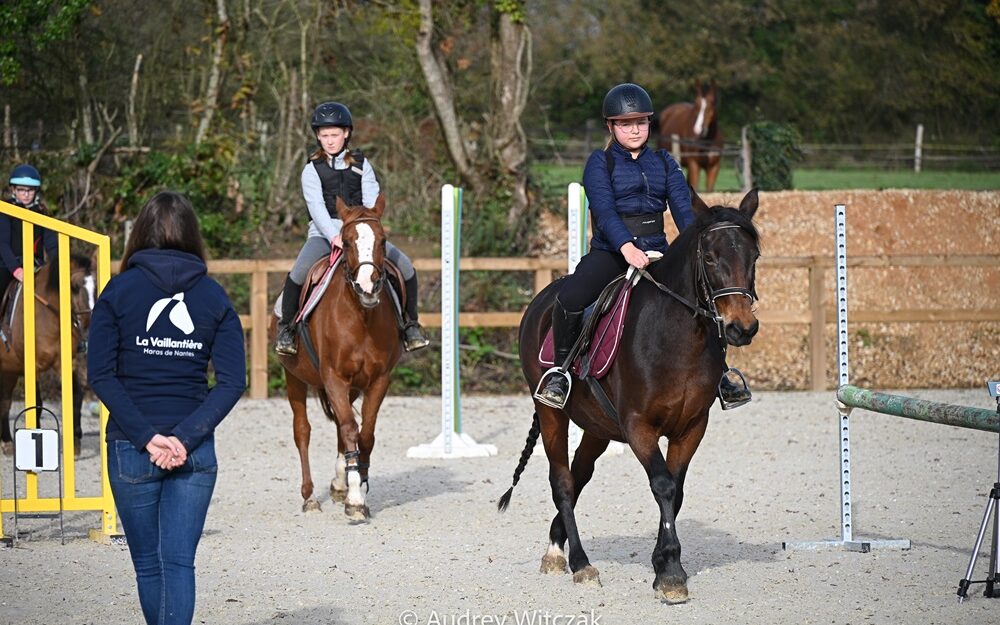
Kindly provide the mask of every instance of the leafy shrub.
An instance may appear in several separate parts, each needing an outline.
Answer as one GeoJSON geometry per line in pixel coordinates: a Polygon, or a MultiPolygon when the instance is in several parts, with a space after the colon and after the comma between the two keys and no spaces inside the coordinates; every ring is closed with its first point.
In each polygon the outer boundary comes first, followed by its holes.
{"type": "Polygon", "coordinates": [[[803,155],[798,145],[801,141],[799,133],[790,125],[767,121],[752,123],[748,129],[748,136],[752,149],[752,157],[751,172],[754,186],[762,190],[779,190],[792,188],[792,162],[801,160],[803,155]]]}

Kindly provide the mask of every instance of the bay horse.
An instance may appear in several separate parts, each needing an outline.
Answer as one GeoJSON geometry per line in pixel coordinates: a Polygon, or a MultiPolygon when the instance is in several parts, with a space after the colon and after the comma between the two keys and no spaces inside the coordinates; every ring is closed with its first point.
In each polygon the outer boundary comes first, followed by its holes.
{"type": "Polygon", "coordinates": [[[680,165],[687,169],[687,178],[690,186],[697,190],[701,171],[706,171],[706,192],[712,192],[721,166],[721,158],[724,141],[723,133],[719,127],[717,115],[719,100],[716,84],[713,79],[708,87],[704,88],[701,82],[695,82],[696,97],[693,103],[688,102],[676,103],[669,106],[660,113],[659,124],[658,148],[672,150],[672,136],[677,135],[679,139],[680,165]]]}
{"type": "MultiPolygon", "coordinates": [[[[308,450],[311,430],[306,411],[307,390],[310,386],[316,390],[326,416],[337,424],[338,452],[336,472],[330,486],[332,500],[344,502],[346,515],[352,520],[366,520],[370,513],[365,501],[368,488],[369,463],[375,440],[375,427],[379,409],[388,389],[391,371],[401,357],[402,347],[394,304],[386,286],[385,249],[386,236],[381,221],[385,206],[384,196],[379,195],[372,210],[361,206],[349,207],[338,197],[337,209],[342,221],[343,254],[327,290],[306,323],[300,325],[298,354],[278,356],[286,372],[287,395],[293,414],[294,441],[299,453],[302,473],[301,493],[304,511],[320,510],[319,502],[314,497],[308,450]],[[360,430],[351,406],[358,396],[363,396],[360,430]],[[306,338],[314,346],[318,368],[307,353],[306,338]]],[[[272,336],[278,320],[274,316],[271,323],[272,336]]]]}
{"type": "MultiPolygon", "coordinates": [[[[36,299],[35,303],[36,369],[38,373],[49,370],[60,371],[60,305],[58,268],[53,261],[42,266],[35,274],[36,299]]],[[[23,304],[19,295],[13,313],[10,334],[6,343],[0,342],[0,447],[5,455],[10,455],[13,449],[9,414],[13,393],[18,380],[24,374],[24,349],[23,304]]],[[[91,312],[95,303],[96,285],[91,257],[74,254],[70,259],[70,294],[72,322],[71,353],[76,354],[89,329],[91,312]]],[[[72,374],[74,438],[75,454],[79,455],[82,436],[81,413],[83,389],[78,372],[74,369],[72,374]]],[[[41,398],[36,395],[40,406],[41,398]]]]}
{"type": "MultiPolygon", "coordinates": [[[[697,219],[672,242],[662,259],[650,265],[632,293],[616,360],[600,383],[616,411],[617,419],[605,411],[587,386],[577,379],[564,409],[555,409],[536,400],[532,426],[509,490],[499,499],[498,510],[504,511],[540,434],[549,463],[549,480],[557,513],[549,529],[549,545],[540,565],[543,573],[560,574],[566,571],[565,542],[569,541],[568,563],[574,582],[600,585],[598,571],[591,564],[580,540],[574,509],[581,492],[592,477],[596,461],[612,440],[627,443],[645,470],[661,516],[651,562],[655,571],[654,590],[669,604],[688,600],[687,575],[680,563],[681,548],[675,524],[683,499],[683,487],[687,469],[707,429],[709,413],[723,369],[725,345],[748,345],[759,328],[754,313],[755,264],[759,254],[759,237],[752,219],[759,203],[756,189],[746,194],[738,208],[718,206],[710,208],[692,191],[692,203],[697,219]],[[568,426],[571,420],[584,430],[571,467],[568,458],[568,426]],[[659,438],[668,438],[667,453],[660,454],[659,438]]],[[[524,314],[519,330],[521,367],[531,393],[546,369],[539,362],[539,351],[550,325],[552,304],[560,290],[561,280],[556,280],[535,297],[524,314]]]]}

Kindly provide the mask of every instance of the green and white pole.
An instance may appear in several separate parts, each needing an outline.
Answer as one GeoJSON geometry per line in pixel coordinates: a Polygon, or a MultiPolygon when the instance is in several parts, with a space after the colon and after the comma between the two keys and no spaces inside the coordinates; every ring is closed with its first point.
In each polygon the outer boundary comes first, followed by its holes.
{"type": "Polygon", "coordinates": [[[447,458],[484,457],[498,454],[495,445],[479,444],[462,431],[460,365],[458,352],[459,340],[459,304],[460,278],[462,189],[446,183],[441,190],[441,373],[442,404],[441,409],[441,432],[431,443],[423,444],[409,448],[406,456],[418,458],[447,458]]]}
{"type": "MultiPolygon", "coordinates": [[[[568,232],[567,265],[568,273],[572,273],[582,257],[586,252],[588,239],[587,218],[589,208],[589,202],[584,189],[581,184],[575,182],[568,185],[567,198],[568,213],[567,218],[568,232]]],[[[569,427],[568,444],[571,454],[578,447],[582,436],[582,430],[576,424],[571,422],[569,427]]],[[[622,443],[612,442],[605,453],[616,455],[623,454],[625,447],[622,443]]]]}

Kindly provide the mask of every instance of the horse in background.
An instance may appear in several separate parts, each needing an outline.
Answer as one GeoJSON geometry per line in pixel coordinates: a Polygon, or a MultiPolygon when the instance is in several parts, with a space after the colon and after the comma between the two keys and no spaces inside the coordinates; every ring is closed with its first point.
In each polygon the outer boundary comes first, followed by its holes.
{"type": "Polygon", "coordinates": [[[697,190],[701,170],[706,172],[706,192],[712,192],[721,166],[721,158],[724,140],[717,118],[719,99],[716,83],[713,79],[706,89],[700,81],[695,82],[696,97],[694,103],[684,102],[670,105],[659,114],[658,148],[672,150],[673,135],[677,135],[679,142],[679,161],[681,166],[687,168],[687,179],[690,186],[697,190]]]}
{"type": "MultiPolygon", "coordinates": [[[[301,493],[304,511],[320,510],[320,504],[314,496],[308,449],[311,431],[306,409],[308,387],[315,388],[326,417],[337,424],[338,454],[335,474],[330,486],[331,499],[345,503],[344,511],[350,520],[361,521],[371,516],[366,502],[370,457],[374,446],[376,419],[390,382],[390,373],[402,355],[402,342],[393,298],[389,291],[385,253],[386,234],[380,221],[386,205],[380,194],[372,210],[361,206],[349,207],[338,197],[337,210],[344,223],[341,232],[343,252],[326,291],[307,320],[298,324],[298,354],[278,356],[286,372],[287,397],[293,413],[293,437],[299,453],[302,473],[301,493]],[[360,428],[355,418],[353,403],[359,396],[363,396],[360,428]]],[[[272,337],[276,330],[277,318],[272,316],[270,330],[272,337]]],[[[328,259],[321,259],[316,265],[328,263],[328,259]]]]}
{"type": "MultiPolygon", "coordinates": [[[[36,373],[52,370],[58,374],[60,365],[60,316],[59,273],[57,263],[51,262],[42,266],[35,274],[35,299],[36,373]]],[[[0,448],[5,456],[13,452],[9,413],[15,386],[24,373],[24,344],[23,303],[19,293],[14,305],[10,333],[5,342],[0,342],[0,448]]],[[[96,280],[94,274],[94,263],[90,257],[75,254],[70,257],[70,295],[72,322],[71,350],[74,355],[85,342],[96,295],[96,280]]],[[[72,375],[74,440],[74,454],[79,455],[82,436],[81,411],[84,390],[79,374],[74,367],[72,375]]],[[[12,281],[9,293],[21,287],[20,283],[12,281]]],[[[37,403],[42,405],[41,397],[36,393],[37,403]]]]}

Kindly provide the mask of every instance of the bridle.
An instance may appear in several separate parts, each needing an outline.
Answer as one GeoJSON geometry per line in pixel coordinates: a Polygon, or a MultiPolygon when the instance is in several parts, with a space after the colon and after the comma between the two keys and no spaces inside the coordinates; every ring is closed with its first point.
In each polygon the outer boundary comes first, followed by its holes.
{"type": "Polygon", "coordinates": [[[711,232],[733,228],[742,228],[737,224],[725,221],[714,224],[700,233],[696,253],[696,300],[693,302],[665,286],[654,278],[644,269],[639,270],[641,276],[651,282],[660,290],[669,295],[693,311],[695,317],[701,316],[710,320],[716,324],[719,339],[724,335],[725,323],[717,308],[716,302],[719,298],[735,295],[748,297],[752,305],[758,299],[755,290],[755,286],[752,281],[749,288],[730,286],[714,289],[707,273],[703,244],[704,236],[711,232]]]}
{"type": "MultiPolygon", "coordinates": [[[[384,268],[377,265],[373,262],[369,261],[361,261],[353,271],[348,267],[345,261],[344,274],[345,278],[348,284],[354,291],[359,298],[369,295],[363,289],[357,280],[357,275],[363,266],[370,265],[378,277],[373,282],[373,287],[371,295],[375,295],[381,292],[385,282],[386,274],[384,268]]],[[[350,224],[354,224],[365,221],[376,222],[381,221],[375,217],[360,217],[351,221],[350,224]]]]}

